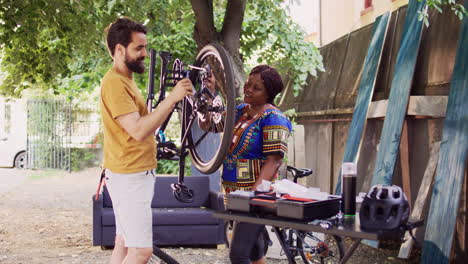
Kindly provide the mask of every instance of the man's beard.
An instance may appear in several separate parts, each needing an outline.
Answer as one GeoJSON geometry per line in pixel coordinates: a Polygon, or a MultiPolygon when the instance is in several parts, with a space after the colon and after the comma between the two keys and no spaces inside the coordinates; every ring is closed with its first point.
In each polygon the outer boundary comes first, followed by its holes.
{"type": "Polygon", "coordinates": [[[145,69],[145,66],[143,62],[144,61],[144,57],[139,58],[134,60],[130,59],[126,54],[125,59],[125,63],[128,68],[133,72],[141,74],[144,73],[145,69]]]}

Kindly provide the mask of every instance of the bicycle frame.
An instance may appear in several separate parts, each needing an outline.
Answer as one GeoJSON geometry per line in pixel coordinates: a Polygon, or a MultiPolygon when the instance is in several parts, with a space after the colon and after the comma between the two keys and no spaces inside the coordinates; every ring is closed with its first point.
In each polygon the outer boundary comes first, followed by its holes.
{"type": "MultiPolygon", "coordinates": [[[[213,100],[215,97],[206,86],[206,78],[210,77],[211,71],[209,65],[205,68],[189,65],[185,65],[181,60],[176,59],[173,66],[173,70],[168,70],[167,68],[173,56],[168,52],[158,52],[161,59],[161,63],[160,82],[159,86],[160,92],[157,102],[153,106],[154,94],[154,75],[156,63],[156,50],[150,49],[150,66],[148,80],[148,92],[147,105],[149,113],[156,108],[165,98],[167,87],[174,87],[178,81],[184,78],[195,77],[195,74],[200,74],[202,78],[202,88],[191,97],[187,96],[182,100],[182,108],[176,107],[169,115],[161,126],[156,132],[156,138],[158,142],[165,142],[164,132],[174,111],[177,110],[182,110],[182,118],[181,122],[182,128],[181,143],[181,147],[179,151],[179,166],[178,183],[172,186],[175,198],[182,202],[188,203],[193,202],[193,191],[183,184],[185,169],[185,159],[188,154],[187,147],[188,132],[191,129],[196,116],[199,110],[212,111],[219,111],[223,110],[208,105],[205,95],[213,100]],[[189,108],[193,111],[184,111],[189,108]],[[187,117],[187,112],[191,113],[187,117]]],[[[207,132],[200,138],[203,139],[208,132],[207,132]]]]}

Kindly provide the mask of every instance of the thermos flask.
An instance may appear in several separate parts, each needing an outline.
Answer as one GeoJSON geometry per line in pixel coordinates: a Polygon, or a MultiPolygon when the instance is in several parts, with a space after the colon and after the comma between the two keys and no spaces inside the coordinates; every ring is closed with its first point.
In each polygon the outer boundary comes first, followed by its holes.
{"type": "Polygon", "coordinates": [[[351,218],[355,216],[356,212],[356,176],[357,172],[356,165],[357,164],[350,162],[343,163],[341,168],[342,182],[342,206],[343,214],[345,218],[351,218]]]}

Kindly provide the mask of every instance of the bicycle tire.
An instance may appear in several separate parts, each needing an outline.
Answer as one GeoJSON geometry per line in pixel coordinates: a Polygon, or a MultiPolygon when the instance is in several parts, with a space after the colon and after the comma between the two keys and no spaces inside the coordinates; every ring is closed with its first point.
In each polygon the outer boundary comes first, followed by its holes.
{"type": "Polygon", "coordinates": [[[153,252],[152,256],[147,263],[148,264],[155,264],[159,263],[172,264],[178,264],[180,263],[173,258],[158,247],[157,246],[153,246],[153,252]]]}
{"type": "Polygon", "coordinates": [[[329,234],[325,234],[325,239],[319,240],[316,247],[320,252],[310,252],[310,250],[305,249],[302,241],[307,236],[314,236],[309,233],[302,232],[300,233],[302,240],[298,240],[298,245],[300,255],[302,259],[305,264],[319,263],[323,264],[338,263],[340,262],[344,255],[345,248],[341,237],[334,236],[329,234]]]}
{"type": "MultiPolygon", "coordinates": [[[[188,139],[188,149],[193,163],[197,170],[205,174],[209,174],[215,172],[221,165],[231,142],[235,118],[235,99],[234,76],[232,65],[227,53],[225,49],[219,44],[214,43],[204,46],[197,55],[194,66],[200,67],[206,63],[210,64],[211,68],[216,79],[217,89],[219,101],[224,107],[223,117],[219,126],[223,128],[221,133],[219,130],[216,134],[220,136],[219,144],[214,152],[208,156],[206,148],[213,145],[211,141],[199,142],[201,138],[205,138],[205,135],[201,136],[194,129],[200,130],[197,121],[188,132],[187,141],[188,139]]],[[[200,82],[195,74],[191,74],[191,82],[195,85],[195,89],[200,82]]],[[[190,115],[193,110],[189,107],[185,107],[183,111],[185,115],[190,115]]],[[[214,140],[208,137],[207,140],[214,140]]]]}

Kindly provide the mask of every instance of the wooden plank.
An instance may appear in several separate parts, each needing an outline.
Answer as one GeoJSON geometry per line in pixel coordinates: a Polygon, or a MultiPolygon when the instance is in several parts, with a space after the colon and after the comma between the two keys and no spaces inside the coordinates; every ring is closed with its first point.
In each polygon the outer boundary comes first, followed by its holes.
{"type": "MultiPolygon", "coordinates": [[[[429,202],[428,194],[431,192],[433,180],[439,155],[440,146],[440,142],[435,142],[432,147],[427,165],[424,174],[417,196],[415,203],[410,216],[409,221],[413,222],[425,219],[429,202]]],[[[405,242],[401,245],[398,257],[407,259],[410,255],[412,249],[414,245],[414,241],[410,235],[407,231],[404,238],[405,242]]],[[[417,228],[413,230],[413,234],[417,237],[417,235],[421,230],[421,228],[417,228]]]]}
{"type": "MultiPolygon", "coordinates": [[[[363,132],[365,128],[367,114],[370,102],[371,102],[381,58],[383,48],[388,27],[388,22],[390,13],[388,12],[377,18],[373,30],[372,37],[365,60],[360,82],[359,88],[352,119],[347,139],[343,162],[357,162],[357,158],[362,139],[363,132]]],[[[335,193],[340,194],[341,192],[341,177],[338,177],[336,186],[335,193]]]]}
{"type": "Polygon", "coordinates": [[[302,125],[294,125],[295,140],[294,143],[295,154],[294,165],[295,166],[299,168],[304,168],[306,167],[305,156],[305,135],[304,126],[302,125]]]}
{"type": "MultiPolygon", "coordinates": [[[[417,116],[424,116],[437,118],[444,117],[446,110],[447,106],[448,96],[410,96],[409,101],[407,112],[406,115],[417,116]]],[[[367,118],[384,118],[387,110],[388,100],[380,100],[378,101],[373,101],[370,106],[368,113],[367,118]]]]}
{"type": "MultiPolygon", "coordinates": [[[[463,191],[463,195],[462,196],[464,200],[463,204],[462,211],[460,219],[460,223],[458,231],[459,236],[460,248],[461,252],[464,252],[460,254],[460,252],[455,252],[458,256],[458,254],[462,255],[459,260],[463,262],[464,263],[468,263],[468,233],[467,235],[468,229],[468,177],[468,173],[467,166],[465,166],[465,179],[463,191]]],[[[467,159],[467,163],[468,165],[468,161],[467,159]]]]}
{"type": "MultiPolygon", "coordinates": [[[[372,178],[371,185],[382,184],[391,185],[395,165],[399,150],[401,132],[407,109],[412,81],[416,63],[422,32],[423,24],[418,18],[418,14],[425,6],[425,1],[411,0],[409,2],[403,30],[403,35],[400,43],[400,47],[396,61],[394,75],[392,80],[391,87],[385,119],[380,139],[379,148],[372,178]]],[[[377,248],[379,244],[377,241],[362,240],[365,244],[377,248]]]]}
{"type": "Polygon", "coordinates": [[[306,117],[315,116],[330,115],[349,114],[353,113],[353,109],[351,108],[343,108],[339,109],[333,109],[319,110],[315,111],[301,112],[297,113],[297,117],[306,117]]]}
{"type": "Polygon", "coordinates": [[[411,186],[410,171],[409,155],[408,138],[408,122],[409,121],[405,120],[403,126],[401,139],[400,146],[400,159],[402,178],[402,184],[403,190],[411,207],[412,204],[411,186]]]}
{"type": "MultiPolygon", "coordinates": [[[[447,106],[448,96],[410,96],[409,100],[408,109],[406,114],[414,116],[424,116],[433,117],[437,118],[444,117],[447,106]]],[[[299,118],[308,117],[314,117],[328,115],[337,115],[352,114],[354,109],[352,108],[339,108],[335,109],[332,109],[313,111],[296,113],[299,118]]],[[[387,110],[388,99],[383,99],[385,100],[380,100],[371,102],[367,114],[367,119],[376,118],[384,118],[387,110]]]]}
{"type": "Polygon", "coordinates": [[[461,197],[456,226],[456,234],[454,238],[454,244],[451,251],[450,263],[468,263],[467,240],[467,232],[466,234],[467,220],[468,216],[467,215],[468,204],[467,203],[467,188],[468,180],[467,175],[467,171],[465,168],[465,178],[461,197]]]}
{"type": "Polygon", "coordinates": [[[369,108],[367,118],[384,118],[387,110],[388,103],[388,99],[384,99],[386,100],[381,100],[372,102],[369,108]]]}
{"type": "MultiPolygon", "coordinates": [[[[454,235],[456,219],[459,206],[461,189],[464,180],[466,163],[468,148],[468,99],[468,19],[465,17],[462,24],[453,74],[450,89],[447,110],[445,119],[441,146],[428,218],[422,257],[422,263],[448,263],[454,235]]],[[[468,8],[468,1],[465,1],[465,8],[468,8]]]]}
{"type": "Polygon", "coordinates": [[[404,29],[399,51],[397,57],[394,75],[392,82],[388,105],[390,106],[387,110],[383,130],[381,136],[379,151],[377,154],[377,158],[372,181],[372,185],[379,184],[392,184],[392,179],[396,160],[399,148],[403,122],[405,117],[408,104],[410,90],[416,63],[423,27],[423,22],[419,20],[418,16],[425,6],[425,1],[410,0],[408,7],[404,25],[404,29]]]}
{"type": "Polygon", "coordinates": [[[359,192],[368,192],[371,186],[372,177],[372,173],[374,169],[376,154],[378,151],[378,143],[380,132],[382,128],[383,122],[382,120],[374,120],[367,123],[365,134],[362,145],[362,149],[360,152],[358,167],[358,171],[365,177],[359,177],[358,182],[360,187],[359,192]]]}
{"type": "MultiPolygon", "coordinates": [[[[304,126],[295,124],[293,127],[293,131],[290,136],[288,140],[288,148],[287,161],[287,165],[293,166],[299,168],[305,168],[306,164],[305,157],[306,157],[305,150],[305,137],[304,126]]],[[[304,186],[307,186],[307,177],[298,179],[298,183],[304,186]]],[[[284,165],[284,174],[286,169],[284,165]]]]}
{"type": "Polygon", "coordinates": [[[308,123],[304,122],[305,130],[305,151],[306,167],[312,168],[314,172],[312,177],[307,177],[307,186],[312,187],[318,187],[323,191],[330,192],[332,180],[332,174],[331,170],[332,164],[330,157],[332,157],[332,123],[308,123]]]}
{"type": "Polygon", "coordinates": [[[420,116],[444,117],[447,107],[448,96],[411,96],[409,102],[408,110],[407,111],[407,115],[420,116]]]}

